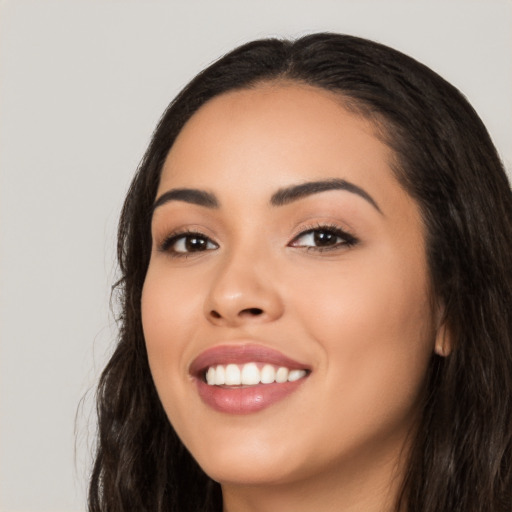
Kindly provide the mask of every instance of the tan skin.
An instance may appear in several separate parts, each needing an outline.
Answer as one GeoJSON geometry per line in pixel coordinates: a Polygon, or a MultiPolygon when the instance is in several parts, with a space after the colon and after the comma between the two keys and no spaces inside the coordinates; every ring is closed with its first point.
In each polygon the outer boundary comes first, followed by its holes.
{"type": "Polygon", "coordinates": [[[390,167],[393,152],[377,137],[371,123],[344,108],[340,96],[309,86],[280,82],[225,94],[208,101],[186,124],[166,159],[156,198],[175,188],[197,189],[216,195],[217,209],[180,200],[167,201],[155,209],[152,224],[153,249],[142,297],[142,316],[151,370],[161,401],[176,432],[207,474],[222,485],[225,512],[292,511],[384,512],[390,510],[398,490],[408,433],[413,429],[427,365],[434,350],[442,354],[444,333],[430,293],[423,227],[418,206],[397,182],[390,167]],[[242,345],[248,343],[270,347],[293,359],[306,362],[311,371],[296,392],[262,410],[249,414],[228,414],[214,410],[200,399],[190,371],[191,362],[206,349],[222,344],[242,345]],[[309,193],[277,207],[269,202],[276,191],[299,184],[336,179],[349,182],[365,193],[339,189],[309,193]]]}

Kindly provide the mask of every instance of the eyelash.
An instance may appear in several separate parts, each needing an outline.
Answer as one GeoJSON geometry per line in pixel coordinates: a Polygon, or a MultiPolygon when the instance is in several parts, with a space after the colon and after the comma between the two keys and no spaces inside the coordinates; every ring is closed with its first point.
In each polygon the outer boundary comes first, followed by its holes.
{"type": "Polygon", "coordinates": [[[338,226],[333,224],[317,224],[301,230],[299,234],[295,236],[290,244],[291,246],[297,240],[305,236],[316,232],[319,233],[323,232],[341,239],[343,242],[337,242],[336,244],[323,247],[319,246],[305,246],[295,245],[295,247],[302,247],[309,251],[325,252],[342,248],[349,248],[355,246],[359,241],[358,239],[338,226]]]}
{"type": "MultiPolygon", "coordinates": [[[[342,248],[349,248],[354,246],[360,241],[356,238],[336,225],[317,224],[313,226],[307,227],[294,237],[288,245],[294,247],[305,249],[309,251],[324,252],[330,251],[342,248]],[[342,242],[338,242],[333,245],[329,245],[324,247],[318,246],[293,245],[298,239],[316,233],[326,233],[342,240],[342,242]]],[[[213,248],[196,251],[179,251],[173,250],[173,245],[179,241],[194,237],[201,240],[206,241],[206,244],[214,244],[216,249],[219,245],[212,241],[209,237],[198,231],[186,230],[169,234],[158,247],[159,251],[167,253],[174,258],[186,258],[198,252],[205,252],[213,248]]]]}
{"type": "Polygon", "coordinates": [[[200,239],[205,240],[207,244],[212,243],[217,247],[219,246],[214,242],[207,236],[202,233],[197,231],[188,230],[185,230],[172,233],[167,237],[163,241],[160,245],[159,248],[160,251],[170,254],[174,258],[185,258],[197,252],[204,252],[202,251],[177,251],[172,249],[173,245],[177,243],[181,239],[186,240],[184,239],[195,237],[196,239],[200,239]]]}

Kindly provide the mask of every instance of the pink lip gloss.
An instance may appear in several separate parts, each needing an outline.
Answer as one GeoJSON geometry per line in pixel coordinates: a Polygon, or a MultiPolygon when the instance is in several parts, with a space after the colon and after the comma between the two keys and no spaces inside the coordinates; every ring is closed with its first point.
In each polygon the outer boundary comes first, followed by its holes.
{"type": "Polygon", "coordinates": [[[276,350],[258,345],[220,345],[207,350],[200,354],[192,363],[190,367],[190,372],[194,378],[199,395],[203,402],[215,410],[229,414],[247,414],[259,411],[280,401],[295,391],[306,381],[310,371],[310,367],[285,356],[276,350]],[[206,383],[205,374],[209,367],[233,365],[243,365],[254,361],[260,368],[264,365],[271,365],[277,368],[283,367],[291,371],[296,370],[305,371],[306,375],[293,381],[262,383],[251,385],[213,385],[206,383]]]}

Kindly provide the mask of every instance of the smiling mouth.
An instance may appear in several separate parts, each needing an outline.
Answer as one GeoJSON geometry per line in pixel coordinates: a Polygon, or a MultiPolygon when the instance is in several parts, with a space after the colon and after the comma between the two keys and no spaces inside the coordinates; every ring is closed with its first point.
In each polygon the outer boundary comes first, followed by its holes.
{"type": "Polygon", "coordinates": [[[245,386],[256,386],[262,384],[270,384],[277,383],[294,382],[307,376],[309,371],[305,369],[290,369],[284,366],[280,366],[255,362],[249,362],[244,364],[236,364],[232,363],[225,365],[220,364],[208,367],[203,374],[204,381],[210,386],[236,387],[245,386]]]}
{"type": "Polygon", "coordinates": [[[308,365],[290,358],[275,349],[256,344],[229,344],[216,346],[202,352],[190,365],[189,371],[201,400],[209,407],[220,413],[243,415],[257,412],[280,402],[300,389],[312,372],[312,368],[308,365]]]}

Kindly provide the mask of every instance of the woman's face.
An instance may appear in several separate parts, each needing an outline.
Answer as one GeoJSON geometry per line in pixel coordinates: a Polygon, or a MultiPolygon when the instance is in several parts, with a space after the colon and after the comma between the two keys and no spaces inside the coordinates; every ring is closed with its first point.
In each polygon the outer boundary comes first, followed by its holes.
{"type": "Polygon", "coordinates": [[[398,183],[390,169],[393,153],[375,136],[372,124],[344,109],[338,96],[314,87],[292,84],[265,84],[252,89],[227,93],[208,102],[187,122],[165,161],[152,221],[153,248],[142,297],[142,318],[152,376],[169,420],[188,449],[210,476],[226,485],[298,482],[321,475],[352,472],[374,465],[393,465],[413,423],[428,364],[436,342],[436,316],[431,307],[423,225],[417,205],[398,183]]]}

